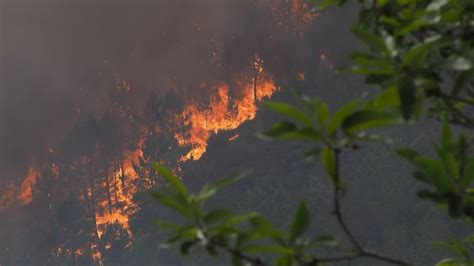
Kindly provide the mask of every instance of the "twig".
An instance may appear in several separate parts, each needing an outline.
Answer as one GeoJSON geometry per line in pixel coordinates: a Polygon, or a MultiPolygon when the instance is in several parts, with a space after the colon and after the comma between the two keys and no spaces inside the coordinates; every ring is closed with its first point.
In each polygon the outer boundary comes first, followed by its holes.
{"type": "MultiPolygon", "coordinates": [[[[340,179],[339,165],[340,149],[334,149],[335,157],[335,178],[334,201],[334,209],[333,213],[336,217],[338,222],[344,233],[352,244],[355,253],[343,255],[335,257],[319,258],[314,262],[327,262],[344,261],[356,259],[364,257],[375,259],[386,262],[394,264],[403,265],[411,265],[411,264],[401,260],[388,257],[377,253],[366,251],[362,246],[357,240],[350,230],[345,221],[342,214],[341,207],[341,189],[339,185],[340,179]]],[[[316,263],[311,265],[318,265],[316,263]]]]}
{"type": "Polygon", "coordinates": [[[340,200],[341,196],[341,190],[339,186],[340,181],[339,164],[339,156],[340,152],[339,148],[334,150],[335,156],[335,163],[336,167],[335,172],[335,180],[334,203],[334,209],[333,213],[336,217],[339,224],[346,235],[352,244],[355,249],[355,252],[362,253],[363,249],[359,242],[355,238],[349,229],[342,216],[340,200]]]}

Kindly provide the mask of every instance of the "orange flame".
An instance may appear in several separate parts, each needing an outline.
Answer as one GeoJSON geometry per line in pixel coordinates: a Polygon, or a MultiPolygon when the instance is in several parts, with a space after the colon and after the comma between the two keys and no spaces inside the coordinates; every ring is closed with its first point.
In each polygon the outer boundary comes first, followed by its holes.
{"type": "Polygon", "coordinates": [[[33,186],[36,182],[37,178],[37,171],[32,167],[30,167],[28,172],[27,175],[23,181],[21,185],[21,192],[18,199],[24,204],[28,204],[32,199],[33,195],[32,194],[33,190],[33,186]]]}
{"type": "MultiPolygon", "coordinates": [[[[108,177],[109,183],[115,185],[111,186],[112,211],[110,212],[108,208],[108,199],[104,199],[98,203],[96,214],[97,233],[100,238],[105,232],[107,225],[115,223],[120,223],[128,232],[131,237],[132,233],[130,229],[129,222],[130,217],[138,211],[138,205],[133,200],[133,196],[139,190],[134,182],[138,177],[138,176],[133,167],[133,163],[138,162],[138,157],[141,151],[137,150],[134,152],[130,152],[124,161],[124,168],[125,184],[117,181],[122,179],[122,168],[112,175],[108,177]],[[118,184],[113,183],[117,182],[118,184]]],[[[103,187],[107,186],[105,180],[102,185],[103,187]]]]}
{"type": "Polygon", "coordinates": [[[195,104],[188,105],[182,113],[180,118],[184,119],[186,125],[191,127],[188,138],[177,133],[176,137],[180,145],[191,144],[192,148],[191,151],[182,157],[182,161],[191,160],[199,160],[204,153],[206,152],[209,138],[220,131],[226,131],[235,129],[246,121],[254,119],[258,110],[257,102],[261,101],[272,96],[274,92],[278,90],[272,79],[264,76],[261,81],[257,86],[256,92],[257,100],[254,99],[254,91],[253,84],[244,84],[244,82],[239,82],[239,86],[243,95],[232,102],[229,95],[229,86],[225,84],[218,85],[218,96],[213,96],[208,106],[201,108],[195,104]]]}
{"type": "MultiPolygon", "coordinates": [[[[175,137],[180,145],[191,144],[192,150],[181,157],[181,162],[200,159],[207,149],[208,141],[213,134],[238,128],[243,122],[255,119],[258,109],[258,103],[267,98],[271,97],[278,89],[271,77],[265,74],[263,67],[263,61],[256,55],[251,65],[255,70],[252,78],[244,77],[236,83],[239,95],[230,97],[230,86],[223,83],[217,86],[217,95],[212,96],[208,105],[203,107],[195,103],[191,103],[185,107],[182,113],[177,116],[190,128],[187,134],[176,134],[175,137]]],[[[88,191],[89,197],[97,190],[107,189],[111,196],[104,197],[104,195],[96,194],[95,212],[97,237],[101,238],[106,232],[108,225],[119,222],[132,238],[132,232],[130,226],[130,218],[138,212],[139,208],[138,204],[133,201],[133,197],[139,190],[137,183],[138,175],[135,171],[133,165],[138,162],[142,152],[141,148],[145,139],[145,135],[140,141],[137,150],[123,154],[123,167],[111,167],[107,170],[109,174],[98,186],[91,186],[92,191],[88,191]]],[[[36,181],[38,175],[34,167],[31,167],[22,183],[19,198],[24,205],[32,201],[33,194],[32,188],[36,181]]],[[[101,263],[103,257],[99,249],[97,240],[89,244],[93,259],[101,263]]],[[[62,246],[53,252],[59,254],[65,251],[80,257],[84,254],[82,249],[66,249],[62,246]]],[[[131,89],[129,83],[123,82],[121,87],[127,91],[131,89]]],[[[59,166],[52,164],[54,174],[59,175],[59,166]]],[[[157,125],[154,129],[156,133],[160,134],[160,127],[169,125],[157,125]]],[[[233,142],[240,136],[236,134],[228,139],[233,142]]],[[[105,246],[106,250],[112,246],[105,246]]]]}

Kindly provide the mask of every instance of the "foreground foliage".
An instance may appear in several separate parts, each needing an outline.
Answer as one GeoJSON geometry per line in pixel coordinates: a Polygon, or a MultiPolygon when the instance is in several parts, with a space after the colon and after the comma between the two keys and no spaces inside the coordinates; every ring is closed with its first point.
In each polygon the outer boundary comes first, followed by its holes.
{"type": "MultiPolygon", "coordinates": [[[[235,266],[247,263],[254,265],[320,265],[324,263],[366,258],[399,265],[410,265],[409,262],[377,252],[366,250],[354,236],[345,220],[341,208],[345,187],[344,178],[340,173],[341,153],[355,152],[367,141],[394,145],[391,139],[373,133],[387,127],[417,123],[423,120],[438,120],[441,133],[439,144],[433,144],[435,157],[422,154],[415,150],[404,147],[393,147],[394,151],[407,160],[417,169],[412,176],[427,185],[417,195],[445,207],[451,217],[469,223],[474,222],[474,137],[472,133],[474,126],[474,2],[467,0],[397,1],[373,0],[360,2],[359,19],[352,31],[367,48],[351,54],[352,64],[344,69],[352,73],[364,75],[367,84],[380,88],[379,92],[369,97],[362,97],[349,102],[332,113],[325,102],[302,95],[297,96],[299,102],[298,106],[277,102],[268,102],[267,107],[286,116],[285,120],[277,124],[261,135],[265,139],[285,141],[305,141],[314,146],[305,153],[308,160],[319,159],[334,186],[334,215],[352,247],[349,251],[339,253],[331,257],[313,255],[318,248],[337,246],[338,242],[331,236],[308,237],[305,233],[310,223],[310,215],[305,203],[301,203],[293,218],[289,230],[280,230],[258,212],[238,215],[227,209],[205,210],[205,202],[219,190],[240,180],[240,176],[223,180],[213,185],[204,187],[198,194],[189,193],[181,181],[168,170],[158,165],[156,169],[171,185],[171,192],[162,194],[154,193],[155,198],[184,217],[186,222],[182,225],[160,221],[161,226],[175,234],[165,245],[180,243],[182,253],[187,254],[193,247],[202,246],[212,255],[217,255],[221,252],[229,253],[235,266]]],[[[436,246],[452,252],[453,258],[442,260],[436,265],[472,265],[474,261],[472,254],[473,235],[462,239],[448,242],[432,242],[436,246]]],[[[349,2],[342,0],[325,0],[319,8],[349,2]]]]}

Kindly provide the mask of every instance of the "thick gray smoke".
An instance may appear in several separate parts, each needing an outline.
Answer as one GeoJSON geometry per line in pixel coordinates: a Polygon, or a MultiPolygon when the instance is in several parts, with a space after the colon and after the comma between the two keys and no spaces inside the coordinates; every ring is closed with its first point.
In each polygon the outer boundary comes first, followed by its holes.
{"type": "Polygon", "coordinates": [[[0,176],[8,177],[21,175],[34,157],[39,157],[64,136],[75,122],[90,113],[99,113],[109,99],[100,90],[103,76],[119,73],[135,84],[138,90],[167,88],[177,86],[177,80],[182,83],[197,81],[208,75],[207,64],[210,34],[222,35],[239,25],[235,21],[235,13],[225,1],[208,1],[204,3],[186,4],[182,1],[146,1],[138,3],[134,1],[51,1],[47,0],[34,3],[30,1],[1,2],[0,78],[0,176]]]}
{"type": "MultiPolygon", "coordinates": [[[[279,40],[272,27],[278,27],[278,22],[271,19],[271,8],[288,1],[260,1],[266,8],[256,9],[256,1],[228,0],[197,0],[179,1],[175,0],[141,1],[120,0],[100,1],[62,1],[58,0],[24,1],[0,1],[0,178],[10,178],[23,175],[34,158],[42,158],[50,147],[61,141],[74,124],[92,114],[99,115],[111,102],[107,91],[113,82],[103,82],[114,79],[118,75],[131,83],[136,92],[139,105],[150,91],[158,92],[171,88],[188,89],[215,76],[215,63],[211,59],[215,43],[226,43],[228,50],[234,51],[229,58],[234,58],[234,65],[239,64],[240,55],[257,46],[255,40],[260,38],[259,50],[274,58],[298,58],[297,47],[289,48],[292,43],[279,40]],[[264,51],[264,46],[270,47],[269,43],[277,44],[278,49],[264,51]]],[[[322,24],[312,32],[318,41],[324,51],[324,43],[334,43],[335,27],[346,23],[324,18],[330,27],[324,29],[322,24]]],[[[348,42],[341,39],[341,45],[348,42]]],[[[310,50],[316,47],[305,47],[310,50]]]]}

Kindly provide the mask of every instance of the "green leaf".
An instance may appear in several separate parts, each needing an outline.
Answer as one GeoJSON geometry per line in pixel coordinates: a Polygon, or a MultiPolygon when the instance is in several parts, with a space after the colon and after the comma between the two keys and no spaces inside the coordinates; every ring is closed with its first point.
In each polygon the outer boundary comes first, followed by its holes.
{"type": "Polygon", "coordinates": [[[386,89],[381,93],[376,96],[372,99],[366,102],[365,106],[363,106],[367,109],[380,110],[382,110],[386,108],[392,108],[397,107],[400,105],[400,101],[398,89],[396,86],[390,86],[390,87],[386,89]]]}
{"type": "MultiPolygon", "coordinates": [[[[382,22],[389,25],[396,27],[398,27],[400,24],[397,19],[393,17],[387,16],[382,15],[381,17],[380,15],[380,22],[382,22]]],[[[388,3],[389,0],[383,0],[386,3],[388,3]]],[[[379,5],[380,7],[380,4],[379,5]]]]}
{"type": "Polygon", "coordinates": [[[363,130],[378,127],[397,124],[398,120],[396,115],[390,113],[371,110],[361,110],[352,114],[345,119],[342,124],[342,129],[347,133],[352,133],[363,130]]]}
{"type": "Polygon", "coordinates": [[[340,127],[342,123],[346,118],[348,116],[358,107],[358,102],[356,101],[351,101],[338,110],[333,116],[330,123],[329,124],[328,129],[328,133],[329,135],[333,135],[337,129],[338,128],[340,127]]]}
{"type": "Polygon", "coordinates": [[[179,231],[183,238],[188,239],[194,239],[201,238],[202,234],[202,230],[193,225],[189,225],[189,226],[182,227],[180,231],[179,231]]]}
{"type": "Polygon", "coordinates": [[[192,247],[198,243],[198,242],[194,240],[189,240],[191,241],[186,241],[181,244],[180,250],[183,255],[187,255],[192,247]]]}
{"type": "Polygon", "coordinates": [[[276,265],[279,266],[291,266],[293,261],[293,256],[287,255],[286,255],[279,257],[276,261],[276,265]]]}
{"type": "Polygon", "coordinates": [[[204,221],[208,224],[213,224],[219,221],[226,220],[234,216],[234,214],[231,210],[227,209],[215,209],[211,211],[204,216],[204,221]]]}
{"type": "Polygon", "coordinates": [[[261,216],[257,216],[257,217],[252,218],[251,217],[250,222],[254,230],[254,232],[258,233],[259,235],[266,236],[280,243],[281,244],[283,244],[285,240],[285,234],[281,231],[275,228],[265,217],[261,216]]]}
{"type": "Polygon", "coordinates": [[[447,62],[447,66],[451,69],[457,71],[467,71],[471,69],[472,67],[472,63],[467,59],[463,57],[456,57],[452,56],[454,57],[450,57],[447,62]]]}
{"type": "Polygon", "coordinates": [[[435,11],[437,11],[449,3],[449,0],[434,0],[427,6],[426,10],[430,12],[435,11]]]}
{"type": "Polygon", "coordinates": [[[383,39],[379,36],[368,31],[364,28],[360,27],[357,27],[352,30],[355,35],[362,41],[369,46],[375,49],[388,55],[390,54],[390,52],[387,48],[383,39]]]}
{"type": "Polygon", "coordinates": [[[254,254],[275,254],[288,255],[292,255],[294,254],[294,250],[290,248],[281,246],[273,245],[263,245],[252,244],[244,246],[240,249],[244,252],[254,254]]]}
{"type": "Polygon", "coordinates": [[[176,244],[176,243],[184,241],[195,241],[197,235],[199,231],[200,230],[195,227],[191,225],[190,226],[180,227],[180,229],[175,231],[177,234],[172,236],[161,244],[159,245],[163,248],[169,248],[176,244]]]}
{"type": "Polygon", "coordinates": [[[350,57],[354,64],[350,71],[357,74],[386,74],[390,75],[395,73],[395,66],[392,60],[388,58],[373,56],[375,55],[365,53],[355,52],[356,53],[351,53],[350,57]]]}
{"type": "Polygon", "coordinates": [[[293,242],[303,234],[306,230],[309,224],[309,212],[305,203],[304,202],[300,203],[300,204],[292,222],[290,230],[289,239],[290,242],[293,242]]]}
{"type": "Polygon", "coordinates": [[[258,229],[265,228],[273,228],[273,226],[265,217],[260,215],[261,216],[257,216],[250,219],[250,222],[254,228],[260,228],[258,229]]]}
{"type": "Polygon", "coordinates": [[[181,227],[178,224],[174,223],[159,219],[156,219],[155,222],[155,224],[159,226],[161,228],[165,230],[171,231],[175,231],[179,229],[181,227]]]}
{"type": "Polygon", "coordinates": [[[428,20],[424,17],[420,17],[420,18],[412,20],[411,22],[406,24],[405,26],[397,28],[395,32],[395,36],[401,37],[399,36],[404,36],[426,25],[427,25],[428,20]]]}
{"type": "Polygon", "coordinates": [[[186,217],[192,217],[193,211],[192,207],[190,205],[187,201],[187,198],[184,198],[182,194],[167,195],[160,193],[156,192],[152,192],[152,196],[156,199],[162,204],[170,208],[175,210],[182,215],[186,217]]]}
{"type": "Polygon", "coordinates": [[[454,188],[452,183],[445,170],[443,163],[440,161],[426,157],[420,157],[415,158],[412,162],[424,171],[422,172],[418,172],[418,175],[415,177],[421,178],[422,181],[428,182],[433,185],[442,193],[452,193],[454,188]]]}
{"type": "Polygon", "coordinates": [[[401,111],[404,119],[406,120],[410,119],[414,111],[417,104],[417,89],[412,79],[406,76],[403,76],[400,81],[399,84],[399,95],[401,102],[401,111]]]}
{"type": "Polygon", "coordinates": [[[403,58],[402,65],[408,67],[415,69],[423,67],[423,64],[425,64],[428,62],[426,60],[432,49],[437,46],[441,44],[443,39],[438,35],[430,38],[420,44],[415,46],[408,51],[403,58]]]}
{"type": "Polygon", "coordinates": [[[168,168],[162,166],[155,162],[154,167],[155,165],[155,170],[165,178],[167,182],[171,185],[182,195],[186,197],[188,196],[188,193],[186,188],[183,183],[179,180],[179,178],[174,175],[168,168]]]}
{"type": "Polygon", "coordinates": [[[322,151],[322,148],[320,147],[315,147],[304,154],[304,160],[308,162],[311,162],[314,161],[317,157],[318,159],[322,151]]]}
{"type": "Polygon", "coordinates": [[[295,124],[291,122],[286,121],[282,121],[282,122],[277,123],[270,128],[270,129],[266,131],[261,135],[259,136],[261,137],[269,139],[281,138],[283,136],[289,133],[296,131],[297,129],[295,124]]]}
{"type": "Polygon", "coordinates": [[[435,266],[466,266],[457,260],[452,258],[447,258],[449,259],[444,259],[438,262],[437,262],[435,266]]]}
{"type": "Polygon", "coordinates": [[[319,106],[317,116],[320,127],[325,127],[326,122],[329,115],[329,109],[327,103],[323,102],[319,102],[319,106]]]}
{"type": "Polygon", "coordinates": [[[452,138],[452,131],[449,122],[446,120],[443,121],[442,136],[442,143],[444,148],[448,148],[450,146],[452,138]]]}
{"type": "Polygon", "coordinates": [[[323,0],[318,6],[318,8],[322,10],[323,9],[324,9],[333,5],[340,4],[341,0],[323,0]]]}
{"type": "Polygon", "coordinates": [[[242,266],[244,265],[243,262],[242,258],[236,255],[233,255],[232,258],[232,265],[235,266],[242,266]]]}
{"type": "Polygon", "coordinates": [[[396,150],[396,152],[401,156],[409,160],[409,161],[413,161],[415,158],[419,157],[419,156],[418,152],[412,149],[404,148],[401,148],[396,150]]]}
{"type": "Polygon", "coordinates": [[[314,239],[310,242],[309,246],[313,247],[314,246],[319,246],[334,247],[338,245],[338,241],[332,236],[328,235],[321,235],[314,239]]]}
{"type": "Polygon", "coordinates": [[[474,181],[474,158],[469,158],[466,162],[464,166],[463,172],[462,183],[466,186],[470,184],[474,181]]]}
{"type": "Polygon", "coordinates": [[[455,81],[455,83],[453,87],[452,94],[453,96],[457,96],[466,86],[469,82],[469,81],[473,79],[474,75],[474,69],[470,69],[472,70],[461,72],[457,77],[455,81]]]}
{"type": "Polygon", "coordinates": [[[434,241],[430,242],[431,245],[448,251],[454,254],[465,257],[469,257],[469,251],[466,247],[462,241],[456,239],[450,242],[434,241]]]}
{"type": "Polygon", "coordinates": [[[237,238],[235,242],[235,247],[238,248],[242,247],[245,244],[251,242],[249,241],[253,241],[261,239],[263,235],[258,231],[256,230],[247,230],[249,231],[245,231],[239,232],[237,234],[237,238]]]}
{"type": "Polygon", "coordinates": [[[225,178],[209,186],[204,186],[201,192],[198,194],[197,199],[198,201],[202,201],[206,200],[214,195],[220,190],[236,183],[248,176],[249,170],[244,172],[228,178],[225,178]]]}
{"type": "Polygon", "coordinates": [[[274,126],[262,134],[257,135],[261,138],[267,140],[289,140],[310,141],[315,141],[320,140],[321,134],[310,127],[299,129],[291,122],[284,121],[274,125],[274,126]]]}
{"type": "Polygon", "coordinates": [[[327,173],[333,182],[337,185],[336,174],[336,163],[334,151],[327,147],[323,150],[321,157],[323,165],[324,166],[327,173]]]}
{"type": "Polygon", "coordinates": [[[179,213],[180,214],[186,217],[192,217],[193,213],[193,209],[189,203],[188,203],[186,198],[183,198],[181,194],[177,194],[170,196],[169,196],[155,192],[154,193],[153,191],[152,196],[162,204],[166,206],[171,209],[173,209],[179,213]]]}
{"type": "Polygon", "coordinates": [[[162,243],[160,245],[161,248],[166,249],[170,248],[177,243],[181,241],[183,237],[182,236],[181,234],[178,234],[166,240],[162,243]]]}
{"type": "Polygon", "coordinates": [[[308,115],[299,110],[295,107],[289,104],[285,103],[268,101],[266,105],[268,108],[283,114],[296,120],[304,123],[306,126],[311,127],[312,123],[312,121],[308,116],[308,115]]]}
{"type": "Polygon", "coordinates": [[[256,212],[251,212],[241,215],[236,215],[226,220],[227,221],[223,224],[227,227],[235,225],[259,216],[261,216],[262,215],[256,212]]]}
{"type": "Polygon", "coordinates": [[[461,164],[460,161],[457,160],[453,154],[449,153],[444,153],[442,157],[442,161],[447,173],[449,173],[456,181],[460,179],[460,168],[461,164]]]}
{"type": "Polygon", "coordinates": [[[467,236],[464,240],[464,242],[471,244],[474,243],[474,234],[473,234],[469,236],[467,236]]]}
{"type": "Polygon", "coordinates": [[[379,142],[384,143],[388,145],[392,145],[394,142],[394,140],[390,138],[381,135],[373,134],[368,134],[364,132],[361,132],[351,137],[355,139],[355,140],[368,141],[375,142],[379,142]]]}

